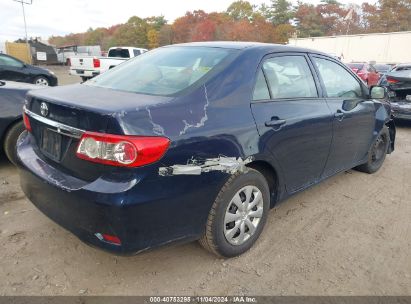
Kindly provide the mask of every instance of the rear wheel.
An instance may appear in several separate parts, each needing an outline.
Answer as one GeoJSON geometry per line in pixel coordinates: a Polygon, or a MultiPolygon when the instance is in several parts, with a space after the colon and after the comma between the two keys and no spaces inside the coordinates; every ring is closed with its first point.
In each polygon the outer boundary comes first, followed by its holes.
{"type": "Polygon", "coordinates": [[[6,134],[4,142],[4,150],[7,157],[12,163],[16,165],[19,163],[19,159],[18,159],[16,146],[19,136],[23,133],[25,129],[24,125],[22,121],[20,121],[12,126],[8,131],[6,134]]]}
{"type": "Polygon", "coordinates": [[[200,244],[209,251],[219,256],[228,257],[238,256],[250,249],[259,237],[264,227],[269,209],[269,188],[267,182],[262,174],[257,171],[249,168],[246,173],[239,173],[232,176],[222,188],[210,211],[207,222],[205,234],[200,240],[200,244]]]}
{"type": "Polygon", "coordinates": [[[49,86],[50,84],[49,79],[47,77],[43,76],[40,76],[36,77],[33,83],[36,85],[41,86],[49,86]]]}
{"type": "Polygon", "coordinates": [[[355,168],[360,171],[371,174],[374,173],[380,169],[386,157],[390,142],[390,136],[388,127],[385,126],[376,139],[372,145],[368,153],[368,162],[355,168]]]}

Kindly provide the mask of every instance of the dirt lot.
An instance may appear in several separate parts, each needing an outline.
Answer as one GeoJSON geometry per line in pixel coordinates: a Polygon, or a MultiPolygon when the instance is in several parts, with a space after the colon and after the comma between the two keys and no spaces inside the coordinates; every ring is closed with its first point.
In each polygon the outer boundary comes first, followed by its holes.
{"type": "MultiPolygon", "coordinates": [[[[2,157],[0,165],[0,295],[155,295],[159,294],[198,295],[246,294],[251,295],[411,295],[411,124],[403,124],[398,128],[397,149],[386,161],[382,169],[373,175],[350,171],[334,177],[294,197],[271,211],[265,230],[254,248],[243,256],[227,260],[218,259],[204,251],[197,243],[163,248],[132,257],[117,257],[89,247],[42,215],[24,196],[20,190],[17,170],[2,157]]],[[[79,80],[65,75],[60,83],[74,82],[79,80]]],[[[62,68],[57,72],[66,74],[62,68]]]]}

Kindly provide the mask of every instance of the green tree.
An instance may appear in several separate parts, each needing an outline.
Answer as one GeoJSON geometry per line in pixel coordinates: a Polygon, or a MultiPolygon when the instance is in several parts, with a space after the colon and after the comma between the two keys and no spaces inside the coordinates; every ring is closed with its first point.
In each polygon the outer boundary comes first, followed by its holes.
{"type": "Polygon", "coordinates": [[[271,22],[275,25],[283,24],[287,24],[291,22],[290,21],[294,16],[294,12],[293,14],[291,2],[290,2],[286,0],[271,0],[271,22]]]}
{"type": "Polygon", "coordinates": [[[122,25],[115,31],[114,38],[117,44],[120,45],[132,46],[141,47],[148,47],[147,33],[149,29],[149,26],[146,21],[136,16],[134,16],[129,19],[127,23],[122,25]]]}
{"type": "Polygon", "coordinates": [[[227,14],[235,20],[240,20],[245,18],[250,19],[253,15],[254,11],[254,7],[247,1],[240,0],[233,2],[227,9],[227,14]]]}
{"type": "Polygon", "coordinates": [[[144,20],[150,27],[155,29],[156,31],[160,31],[161,28],[166,24],[167,24],[167,20],[163,17],[165,16],[153,16],[151,17],[145,18],[144,20]]]}

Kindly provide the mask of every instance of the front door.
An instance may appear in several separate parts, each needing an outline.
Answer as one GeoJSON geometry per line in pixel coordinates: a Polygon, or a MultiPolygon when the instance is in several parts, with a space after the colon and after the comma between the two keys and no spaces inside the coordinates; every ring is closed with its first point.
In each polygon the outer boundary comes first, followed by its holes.
{"type": "Polygon", "coordinates": [[[24,64],[18,60],[15,59],[11,57],[3,55],[0,54],[0,79],[2,80],[17,81],[24,81],[26,78],[24,71],[24,64]]]}
{"type": "Polygon", "coordinates": [[[289,193],[297,191],[318,181],[324,168],[330,148],[332,137],[332,120],[331,113],[324,98],[320,98],[321,94],[317,77],[312,75],[312,67],[306,55],[299,53],[285,54],[279,54],[265,59],[258,71],[252,106],[252,110],[260,136],[260,143],[269,150],[280,165],[285,178],[286,186],[289,193]]]}
{"type": "Polygon", "coordinates": [[[366,157],[371,143],[375,126],[375,110],[374,103],[367,99],[367,90],[360,80],[355,77],[349,70],[340,63],[325,57],[315,56],[311,56],[315,66],[318,70],[327,98],[327,102],[333,115],[333,139],[329,157],[322,177],[330,176],[339,171],[350,169],[366,157]]]}

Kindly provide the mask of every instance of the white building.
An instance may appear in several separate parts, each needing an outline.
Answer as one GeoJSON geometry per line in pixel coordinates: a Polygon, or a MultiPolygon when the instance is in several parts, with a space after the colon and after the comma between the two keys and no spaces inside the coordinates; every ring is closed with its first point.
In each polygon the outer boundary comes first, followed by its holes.
{"type": "Polygon", "coordinates": [[[6,53],[5,42],[1,42],[0,40],[0,53],[6,53]]]}
{"type": "Polygon", "coordinates": [[[411,30],[404,32],[382,33],[371,34],[349,35],[334,36],[303,38],[291,38],[288,45],[291,45],[313,49],[341,57],[342,61],[347,62],[357,61],[364,62],[374,61],[378,63],[398,63],[411,62],[411,30]]]}

